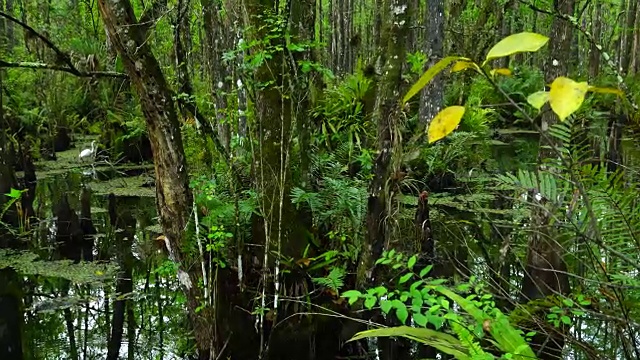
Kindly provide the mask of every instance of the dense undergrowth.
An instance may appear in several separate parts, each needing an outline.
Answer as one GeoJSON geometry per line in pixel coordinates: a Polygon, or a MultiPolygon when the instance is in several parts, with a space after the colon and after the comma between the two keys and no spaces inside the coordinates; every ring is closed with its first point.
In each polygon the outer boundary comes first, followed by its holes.
{"type": "MultiPolygon", "coordinates": [[[[527,104],[527,96],[545,88],[545,74],[530,60],[512,66],[510,76],[497,76],[494,83],[483,76],[447,72],[443,106],[464,105],[467,110],[454,134],[428,145],[416,102],[407,105],[392,124],[394,146],[384,184],[386,244],[367,288],[360,287],[358,269],[366,248],[378,158],[380,126],[373,117],[380,75],[360,57],[353,73],[334,75],[328,68],[305,59],[298,70],[319,76],[312,102],[304,103],[293,89],[280,90],[283,99],[293,98],[309,107],[297,113],[308,127],[294,128],[287,151],[280,150],[286,139],[265,137],[256,109],[256,93],[269,86],[246,76],[282,49],[264,40],[277,50],[250,53],[263,42],[249,42],[226,53],[221,62],[231,69],[246,50],[237,71],[213,86],[223,94],[229,109],[219,109],[204,70],[205,56],[194,51],[189,93],[175,95],[193,199],[183,250],[209,276],[196,285],[211,290],[231,312],[243,304],[243,312],[262,321],[277,319],[278,300],[286,320],[305,313],[306,320],[282,326],[284,334],[303,337],[318,330],[328,314],[345,321],[373,314],[376,329],[325,330],[342,343],[367,337],[404,337],[419,344],[415,349],[433,348],[460,359],[531,358],[544,338],[564,338],[559,350],[575,358],[613,358],[637,348],[638,260],[640,217],[637,200],[639,158],[637,114],[621,105],[615,94],[589,94],[578,111],[568,119],[539,132],[543,114],[527,104]],[[564,277],[542,273],[563,291],[531,291],[527,273],[538,271],[531,264],[533,241],[552,241],[547,251],[561,254],[564,277]],[[304,228],[280,248],[280,234],[269,225],[304,224],[304,228]],[[285,162],[264,165],[268,146],[285,162]],[[270,185],[286,189],[275,199],[265,199],[270,185]],[[295,209],[272,221],[283,202],[295,209]],[[186,112],[185,103],[193,103],[200,114],[186,112]],[[232,90],[223,86],[231,79],[240,84],[232,90]],[[249,108],[238,111],[241,94],[249,108]],[[215,136],[203,129],[203,121],[210,124],[215,136]]],[[[96,159],[105,166],[153,161],[147,118],[127,78],[77,78],[64,73],[22,69],[2,69],[4,131],[15,170],[24,171],[27,164],[19,159],[31,158],[43,170],[41,161],[54,159],[63,151],[84,146],[88,135],[99,143],[96,159]]],[[[136,271],[173,279],[181,270],[154,244],[163,239],[156,223],[157,238],[141,240],[142,263],[136,271]]],[[[105,59],[116,72],[125,72],[121,59],[104,47],[76,40],[67,43],[83,66],[99,68],[95,58],[105,59]]],[[[10,267],[34,277],[43,273],[40,262],[29,268],[30,257],[15,259],[0,249],[0,268],[10,267]]],[[[151,40],[157,53],[171,54],[172,24],[159,21],[151,40]]],[[[403,86],[417,81],[427,57],[418,51],[406,60],[403,86]]],[[[159,59],[172,88],[183,88],[170,55],[159,59]]],[[[637,75],[622,79],[632,102],[640,102],[640,82],[637,75]]],[[[588,82],[603,87],[618,87],[617,74],[604,72],[588,82]]],[[[9,55],[14,59],[37,61],[50,55],[21,50],[9,55]]],[[[288,37],[291,53],[322,48],[316,43],[294,43],[288,37]]],[[[229,333],[253,330],[253,320],[228,326],[229,333]]],[[[178,338],[180,352],[194,351],[194,339],[178,338]]],[[[270,26],[267,40],[280,36],[277,18],[270,26]]],[[[187,303],[184,294],[176,295],[176,306],[187,303]]],[[[78,26],[85,32],[97,31],[88,23],[78,26]]],[[[49,275],[65,278],[64,271],[56,268],[49,275]]],[[[115,192],[95,186],[96,193],[104,195],[115,192]]],[[[82,270],[74,270],[67,279],[73,282],[82,270]]],[[[60,32],[52,39],[64,42],[66,35],[60,32]]],[[[197,308],[203,312],[211,296],[197,308]]],[[[277,335],[276,323],[267,329],[277,335]]]]}

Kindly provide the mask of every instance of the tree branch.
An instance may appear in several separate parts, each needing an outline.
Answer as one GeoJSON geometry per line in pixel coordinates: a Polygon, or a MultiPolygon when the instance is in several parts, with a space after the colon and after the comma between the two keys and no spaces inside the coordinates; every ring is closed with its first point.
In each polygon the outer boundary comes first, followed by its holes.
{"type": "Polygon", "coordinates": [[[64,63],[68,66],[68,72],[81,77],[81,72],[77,70],[68,54],[62,51],[46,37],[41,34],[31,27],[25,23],[4,12],[0,11],[0,16],[1,16],[23,27],[26,31],[35,36],[41,40],[51,49],[56,53],[56,61],[64,63]]]}
{"type": "Polygon", "coordinates": [[[155,0],[148,9],[143,12],[138,22],[139,27],[141,28],[144,33],[154,24],[155,24],[167,9],[167,0],[155,0]]]}
{"type": "Polygon", "coordinates": [[[39,69],[60,71],[69,73],[79,77],[99,77],[120,78],[125,79],[129,77],[126,74],[122,73],[106,71],[81,72],[76,69],[72,69],[64,66],[55,65],[43,63],[27,62],[8,62],[0,59],[0,68],[22,68],[39,69]]]}

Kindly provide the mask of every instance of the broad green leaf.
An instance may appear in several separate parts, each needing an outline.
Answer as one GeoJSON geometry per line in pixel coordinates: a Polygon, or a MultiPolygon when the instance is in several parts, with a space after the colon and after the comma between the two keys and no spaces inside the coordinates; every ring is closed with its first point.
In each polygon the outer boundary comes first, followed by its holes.
{"type": "Polygon", "coordinates": [[[407,263],[407,268],[411,270],[417,261],[417,257],[416,255],[412,255],[414,256],[410,257],[407,263]]]}
{"type": "Polygon", "coordinates": [[[422,285],[425,282],[422,280],[418,280],[414,282],[410,285],[410,287],[409,291],[412,292],[415,290],[417,291],[418,286],[422,285]]]}
{"type": "Polygon", "coordinates": [[[532,94],[527,97],[527,102],[532,106],[538,110],[540,110],[549,99],[549,92],[545,91],[540,91],[532,94]]]}
{"type": "Polygon", "coordinates": [[[397,309],[404,307],[406,307],[406,306],[402,300],[400,300],[396,299],[392,301],[392,306],[397,309]]]}
{"type": "Polygon", "coordinates": [[[440,329],[444,324],[445,319],[443,317],[436,315],[428,314],[430,315],[426,315],[427,318],[429,323],[433,324],[436,329],[440,329]]]}
{"type": "Polygon", "coordinates": [[[559,117],[560,121],[564,121],[569,116],[579,109],[583,102],[589,87],[588,82],[576,82],[566,77],[557,77],[551,85],[549,95],[549,102],[552,109],[559,117]]]}
{"type": "Polygon", "coordinates": [[[384,312],[382,313],[388,314],[391,309],[393,304],[392,301],[386,300],[381,300],[380,304],[381,310],[384,312]]]}
{"type": "Polygon", "coordinates": [[[419,79],[409,90],[406,94],[403,99],[403,103],[405,103],[411,99],[415,95],[421,91],[434,77],[449,65],[453,62],[459,60],[463,60],[470,61],[470,59],[462,57],[454,56],[450,56],[442,59],[437,63],[426,71],[419,79]]]}
{"type": "Polygon", "coordinates": [[[405,305],[404,307],[396,308],[396,315],[401,324],[405,324],[408,317],[408,311],[405,305]]]}
{"type": "Polygon", "coordinates": [[[347,298],[353,298],[353,297],[357,298],[363,295],[362,294],[360,291],[356,290],[349,290],[342,293],[342,297],[347,298]]]}
{"type": "Polygon", "coordinates": [[[414,273],[407,273],[400,278],[399,283],[402,284],[406,282],[412,278],[413,274],[414,273]]]}
{"type": "Polygon", "coordinates": [[[452,356],[459,360],[469,360],[471,359],[466,348],[461,343],[458,339],[446,333],[424,328],[414,328],[406,326],[395,327],[374,329],[360,332],[353,336],[349,341],[354,341],[366,338],[379,337],[404,337],[435,348],[442,352],[452,356]]]}
{"type": "Polygon", "coordinates": [[[11,188],[10,192],[7,194],[6,195],[11,198],[16,199],[20,198],[22,194],[22,191],[12,188],[11,188]]]}
{"type": "Polygon", "coordinates": [[[449,301],[445,299],[442,299],[441,301],[441,305],[442,305],[444,309],[448,310],[450,305],[449,301]]]}
{"type": "Polygon", "coordinates": [[[548,42],[549,38],[540,34],[529,32],[521,32],[521,33],[510,35],[500,41],[490,49],[484,62],[483,66],[490,60],[524,52],[534,52],[538,50],[548,42]]]}
{"type": "Polygon", "coordinates": [[[365,298],[364,305],[368,310],[372,309],[375,304],[377,300],[377,298],[373,296],[368,296],[365,298]]]}
{"type": "Polygon", "coordinates": [[[428,265],[420,271],[419,276],[422,278],[426,276],[428,272],[432,269],[433,265],[428,265]]]}
{"type": "Polygon", "coordinates": [[[445,137],[453,131],[459,124],[465,112],[465,108],[462,106],[451,106],[440,111],[430,123],[428,129],[428,142],[432,143],[445,137]]]}
{"type": "Polygon", "coordinates": [[[411,293],[412,301],[412,305],[415,306],[421,307],[423,305],[423,301],[422,294],[416,289],[414,289],[411,293]]]}
{"type": "Polygon", "coordinates": [[[388,290],[383,286],[379,286],[373,289],[377,297],[381,297],[385,295],[386,294],[388,290]]]}
{"type": "Polygon", "coordinates": [[[414,313],[412,316],[413,321],[418,325],[424,327],[426,326],[428,322],[426,317],[423,314],[419,313],[414,313]]]}
{"type": "Polygon", "coordinates": [[[473,331],[474,335],[478,338],[483,338],[485,334],[484,331],[483,327],[481,323],[478,323],[473,329],[473,331]]]}
{"type": "Polygon", "coordinates": [[[440,285],[446,282],[446,279],[445,279],[439,278],[441,279],[435,279],[429,282],[430,285],[440,285]]]}

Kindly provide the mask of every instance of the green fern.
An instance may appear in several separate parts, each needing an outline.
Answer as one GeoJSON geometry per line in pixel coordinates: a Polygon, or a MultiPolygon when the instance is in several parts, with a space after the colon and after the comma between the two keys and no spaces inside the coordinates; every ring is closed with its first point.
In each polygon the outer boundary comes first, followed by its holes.
{"type": "Polygon", "coordinates": [[[490,360],[494,359],[493,355],[489,354],[482,350],[481,346],[475,340],[473,334],[463,326],[454,321],[450,321],[451,328],[456,334],[462,346],[466,348],[470,356],[470,360],[490,360]]]}
{"type": "Polygon", "coordinates": [[[562,191],[567,185],[564,180],[560,179],[553,173],[540,171],[531,171],[519,169],[516,173],[510,173],[497,175],[498,184],[519,192],[537,192],[544,198],[549,201],[560,202],[562,191]]]}
{"type": "Polygon", "coordinates": [[[313,282],[319,285],[330,289],[338,293],[344,285],[344,279],[346,275],[345,269],[338,267],[333,267],[329,273],[326,277],[316,278],[312,278],[313,282]]]}

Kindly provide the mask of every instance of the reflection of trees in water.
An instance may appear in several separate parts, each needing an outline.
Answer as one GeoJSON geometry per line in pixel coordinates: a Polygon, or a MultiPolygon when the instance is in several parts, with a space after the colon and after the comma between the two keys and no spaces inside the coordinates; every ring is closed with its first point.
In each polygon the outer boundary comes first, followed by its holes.
{"type": "Polygon", "coordinates": [[[24,262],[19,268],[25,271],[26,280],[23,285],[21,276],[12,268],[0,270],[0,305],[3,336],[0,337],[2,359],[22,358],[18,344],[25,343],[25,356],[36,358],[102,358],[130,352],[155,354],[176,352],[179,337],[164,336],[164,329],[184,327],[179,321],[180,305],[176,302],[175,287],[171,281],[165,286],[160,285],[151,271],[151,264],[158,261],[156,249],[146,228],[151,227],[155,211],[153,198],[93,196],[79,173],[69,173],[56,176],[49,176],[40,181],[36,195],[28,199],[36,200],[38,219],[29,219],[30,228],[20,227],[19,212],[12,209],[3,216],[3,222],[12,226],[13,233],[4,230],[1,234],[3,248],[10,248],[9,244],[24,244],[23,249],[31,250],[30,256],[24,256],[24,262]],[[115,275],[84,264],[95,260],[99,263],[110,261],[119,268],[116,283],[111,282],[115,275]],[[111,277],[100,276],[95,273],[105,273],[111,277]],[[158,339],[164,348],[158,350],[158,339]],[[21,308],[25,309],[25,317],[21,316],[21,308]],[[58,263],[69,259],[71,263],[58,263]]]}

